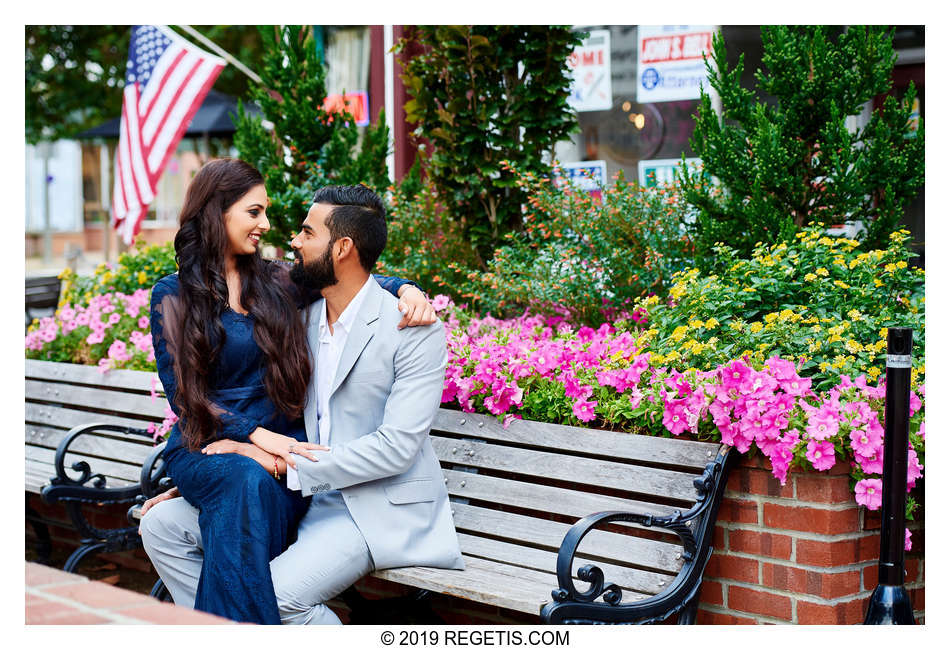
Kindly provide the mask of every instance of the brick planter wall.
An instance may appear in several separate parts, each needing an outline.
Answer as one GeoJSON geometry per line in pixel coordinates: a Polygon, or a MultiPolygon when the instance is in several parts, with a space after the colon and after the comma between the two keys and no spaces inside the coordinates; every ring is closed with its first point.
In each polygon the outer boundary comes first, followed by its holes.
{"type": "MultiPolygon", "coordinates": [[[[732,470],[719,514],[713,555],[707,567],[697,622],[703,624],[855,624],[863,622],[870,595],[877,583],[877,566],[880,550],[880,511],[872,512],[856,504],[849,486],[848,466],[840,460],[829,472],[791,471],[785,486],[780,485],[761,456],[744,459],[732,470]]],[[[906,585],[918,624],[924,622],[923,507],[919,508],[917,521],[908,523],[913,535],[913,549],[905,555],[906,585]]],[[[922,496],[914,496],[922,506],[922,496]]]]}

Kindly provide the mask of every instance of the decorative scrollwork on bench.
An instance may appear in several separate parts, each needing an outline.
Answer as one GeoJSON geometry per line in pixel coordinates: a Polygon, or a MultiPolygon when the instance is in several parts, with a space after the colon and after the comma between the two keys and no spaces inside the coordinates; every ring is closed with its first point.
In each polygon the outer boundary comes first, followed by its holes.
{"type": "Polygon", "coordinates": [[[600,621],[619,623],[650,623],[660,621],[691,606],[698,591],[705,565],[711,551],[711,527],[724,487],[724,472],[729,456],[728,451],[706,465],[702,474],[693,481],[698,498],[686,512],[678,510],[666,516],[633,512],[613,511],[592,514],[576,522],[565,535],[558,553],[557,566],[558,588],[552,591],[553,602],[541,609],[542,621],[552,623],[586,623],[600,621]],[[577,578],[592,586],[581,592],[576,588],[572,568],[580,543],[588,533],[611,522],[630,522],[648,528],[659,528],[676,534],[682,545],[681,555],[683,562],[679,572],[663,592],[636,602],[622,603],[622,588],[612,583],[606,583],[603,569],[587,563],[577,571],[577,578]]]}

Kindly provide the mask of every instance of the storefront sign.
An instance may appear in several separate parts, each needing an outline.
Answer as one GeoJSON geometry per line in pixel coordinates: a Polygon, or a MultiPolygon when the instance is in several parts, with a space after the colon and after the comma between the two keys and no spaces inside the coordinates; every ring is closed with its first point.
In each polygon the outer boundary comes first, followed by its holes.
{"type": "Polygon", "coordinates": [[[572,71],[573,79],[570,96],[568,102],[573,109],[578,112],[609,110],[612,106],[612,95],[610,61],[610,30],[593,30],[583,44],[575,49],[568,59],[568,65],[572,71]]]}
{"type": "Polygon", "coordinates": [[[703,54],[711,52],[714,26],[642,26],[638,28],[638,73],[637,102],[644,103],[696,99],[700,98],[700,89],[709,84],[703,54]]]}
{"type": "MultiPolygon", "coordinates": [[[[681,159],[658,159],[656,160],[643,160],[638,163],[638,178],[639,184],[643,187],[653,187],[659,185],[666,185],[674,182],[677,169],[681,163],[681,159]]],[[[692,169],[698,168],[701,164],[701,158],[685,158],[687,165],[692,169]]]]}
{"type": "Polygon", "coordinates": [[[324,101],[323,109],[328,113],[340,113],[347,112],[353,117],[357,126],[366,126],[370,124],[369,115],[368,93],[364,91],[349,92],[342,95],[338,93],[328,94],[324,101]]]}
{"type": "Polygon", "coordinates": [[[566,181],[581,191],[585,191],[598,200],[602,200],[602,189],[607,181],[606,162],[601,160],[559,164],[561,173],[556,178],[556,182],[559,186],[566,181]]]}

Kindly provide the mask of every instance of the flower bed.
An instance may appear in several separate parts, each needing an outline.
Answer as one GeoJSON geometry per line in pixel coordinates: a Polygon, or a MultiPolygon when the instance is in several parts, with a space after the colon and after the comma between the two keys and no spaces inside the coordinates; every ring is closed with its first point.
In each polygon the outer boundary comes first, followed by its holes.
{"type": "MultiPolygon", "coordinates": [[[[881,506],[884,382],[869,386],[865,376],[843,377],[827,391],[815,391],[811,378],[801,376],[794,362],[774,356],[760,364],[748,358],[735,359],[706,371],[677,369],[646,347],[649,336],[640,326],[646,318],[643,312],[627,313],[612,323],[576,329],[562,320],[526,314],[515,319],[474,318],[455,308],[446,298],[438,299],[447,327],[449,357],[442,402],[455,404],[464,411],[490,412],[507,422],[520,418],[570,424],[589,423],[596,427],[653,435],[688,435],[705,440],[720,440],[743,453],[759,451],[770,461],[774,476],[784,485],[790,466],[826,471],[840,462],[849,464],[856,501],[874,511],[881,506]]],[[[911,431],[908,470],[908,492],[922,474],[925,432],[923,414],[924,385],[920,383],[911,394],[911,431]]],[[[914,500],[908,497],[908,516],[917,508],[914,500]]]]}

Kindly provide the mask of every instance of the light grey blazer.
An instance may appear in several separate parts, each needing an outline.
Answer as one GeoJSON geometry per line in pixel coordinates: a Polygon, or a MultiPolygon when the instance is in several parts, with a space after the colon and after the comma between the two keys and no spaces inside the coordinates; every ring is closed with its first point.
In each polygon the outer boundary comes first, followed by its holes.
{"type": "MultiPolygon", "coordinates": [[[[348,335],[331,388],[329,403],[330,421],[329,452],[315,451],[318,463],[297,456],[298,473],[304,496],[339,489],[350,513],[365,538],[376,569],[410,566],[464,568],[442,471],[428,435],[441,401],[447,357],[444,327],[440,320],[430,326],[395,328],[402,316],[397,308],[397,300],[370,277],[371,286],[348,335]]],[[[309,308],[308,341],[316,368],[319,363],[318,327],[324,303],[321,298],[309,308]]],[[[316,441],[318,432],[314,386],[315,370],[308,391],[305,422],[309,440],[316,441]]]]}

